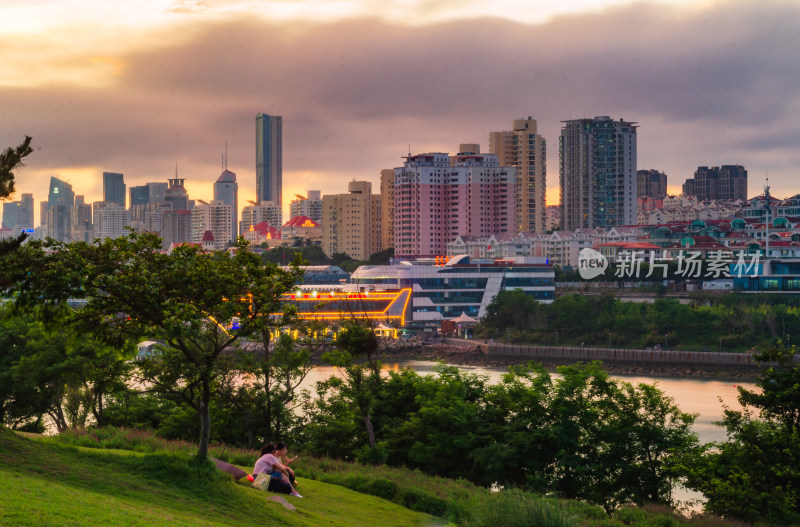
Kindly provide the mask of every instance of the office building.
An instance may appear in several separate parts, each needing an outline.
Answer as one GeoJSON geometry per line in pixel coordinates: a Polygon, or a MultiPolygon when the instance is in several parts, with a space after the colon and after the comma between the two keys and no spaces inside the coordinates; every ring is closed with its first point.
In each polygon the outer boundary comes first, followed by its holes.
{"type": "Polygon", "coordinates": [[[282,117],[258,113],[256,117],[256,202],[259,204],[263,202],[272,202],[282,209],[282,117]]]}
{"type": "Polygon", "coordinates": [[[742,165],[723,165],[719,167],[699,166],[692,179],[687,179],[683,186],[683,194],[696,196],[700,201],[721,200],[747,200],[747,171],[742,165]]]}
{"type": "Polygon", "coordinates": [[[561,206],[561,228],[567,230],[598,227],[607,228],[624,225],[635,225],[637,221],[637,200],[638,196],[636,168],[637,156],[637,123],[622,120],[616,121],[606,116],[563,121],[559,142],[561,206]]]}
{"type": "Polygon", "coordinates": [[[27,193],[21,195],[21,199],[18,201],[3,203],[2,227],[11,229],[16,232],[25,229],[34,229],[34,202],[32,194],[27,193]]]}
{"type": "Polygon", "coordinates": [[[168,183],[158,182],[149,182],[144,185],[131,187],[129,193],[130,200],[129,207],[132,208],[136,205],[139,205],[163,201],[168,187],[168,183]]]}
{"type": "Polygon", "coordinates": [[[667,177],[665,173],[653,169],[649,170],[637,170],[637,197],[644,197],[648,196],[654,198],[664,198],[667,194],[667,177]]]}
{"type": "Polygon", "coordinates": [[[489,152],[498,156],[498,165],[516,167],[515,198],[516,232],[546,232],[546,140],[537,131],[537,121],[529,116],[527,119],[518,119],[513,121],[511,131],[491,132],[489,139],[489,152]]]}
{"type": "Polygon", "coordinates": [[[238,236],[238,184],[236,180],[236,174],[226,169],[225,169],[214,184],[214,201],[220,201],[226,204],[230,207],[231,215],[231,224],[230,239],[235,240],[238,236]]]}
{"type": "Polygon", "coordinates": [[[317,190],[308,190],[306,197],[299,194],[295,195],[296,199],[290,202],[290,218],[305,216],[317,223],[322,223],[322,206],[321,191],[317,190]]]}
{"type": "Polygon", "coordinates": [[[188,197],[188,193],[184,186],[184,179],[178,178],[168,179],[168,186],[164,196],[164,201],[172,205],[171,206],[172,210],[190,210],[190,203],[188,197]]]}
{"type": "Polygon", "coordinates": [[[372,186],[370,182],[353,180],[348,185],[348,194],[328,195],[322,197],[323,214],[322,223],[323,251],[329,256],[338,253],[343,253],[356,260],[366,260],[373,254],[382,250],[380,243],[381,197],[371,193],[372,186]]]}
{"type": "Polygon", "coordinates": [[[446,244],[459,236],[481,236],[493,234],[515,233],[517,224],[515,207],[516,167],[500,166],[496,154],[461,153],[451,158],[445,153],[427,153],[408,157],[403,167],[394,169],[394,240],[395,258],[411,259],[446,255],[446,244]]]}
{"type": "Polygon", "coordinates": [[[124,208],[126,207],[126,185],[124,184],[123,173],[103,172],[103,201],[111,203],[115,203],[124,208]]]}
{"type": "Polygon", "coordinates": [[[214,250],[224,250],[233,239],[232,235],[231,216],[231,206],[219,200],[215,200],[208,203],[198,200],[198,204],[191,210],[191,242],[196,243],[202,243],[205,234],[208,230],[213,234],[214,250]]]}
{"type": "Polygon", "coordinates": [[[48,236],[59,241],[71,242],[72,234],[72,210],[74,206],[75,199],[75,195],[70,184],[55,177],[51,177],[44,223],[47,227],[46,232],[48,236]]]}

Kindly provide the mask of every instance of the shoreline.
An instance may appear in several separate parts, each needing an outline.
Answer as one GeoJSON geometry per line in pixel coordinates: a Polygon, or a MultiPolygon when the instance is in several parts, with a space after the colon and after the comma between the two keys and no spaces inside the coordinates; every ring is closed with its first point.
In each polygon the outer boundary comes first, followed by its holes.
{"type": "MultiPolygon", "coordinates": [[[[383,361],[401,362],[416,361],[443,361],[448,364],[492,368],[506,368],[513,365],[525,364],[531,361],[542,363],[545,368],[552,372],[559,366],[574,363],[568,360],[518,358],[510,357],[490,358],[473,348],[436,343],[397,347],[386,347],[380,350],[383,361]]],[[[724,380],[755,380],[759,373],[759,368],[725,367],[697,367],[686,365],[659,363],[619,362],[603,362],[603,367],[609,374],[616,375],[649,376],[670,378],[694,378],[724,380]]]]}

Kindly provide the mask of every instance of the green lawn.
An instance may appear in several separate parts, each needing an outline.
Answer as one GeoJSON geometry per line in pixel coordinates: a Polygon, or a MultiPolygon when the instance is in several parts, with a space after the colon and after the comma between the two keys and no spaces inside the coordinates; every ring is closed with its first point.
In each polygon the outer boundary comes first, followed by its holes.
{"type": "Polygon", "coordinates": [[[81,448],[18,436],[0,426],[0,525],[148,525],[255,525],[308,526],[330,525],[355,526],[393,525],[401,526],[441,525],[443,520],[409,510],[385,500],[318,481],[303,480],[300,489],[305,498],[286,497],[297,508],[297,512],[288,511],[278,504],[265,500],[273,494],[255,490],[244,484],[234,484],[230,477],[194,463],[186,453],[142,454],[128,451],[81,448]]]}

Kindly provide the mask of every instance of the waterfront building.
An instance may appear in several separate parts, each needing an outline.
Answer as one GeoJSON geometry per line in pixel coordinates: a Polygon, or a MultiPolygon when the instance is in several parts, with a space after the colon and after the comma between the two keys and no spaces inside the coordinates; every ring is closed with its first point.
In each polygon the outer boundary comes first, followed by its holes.
{"type": "Polygon", "coordinates": [[[381,211],[381,245],[384,250],[394,247],[394,169],[382,169],[380,179],[381,211]]]}
{"type": "Polygon", "coordinates": [[[544,233],[547,227],[545,198],[546,194],[546,141],[537,131],[537,121],[531,117],[513,120],[511,131],[491,132],[489,138],[489,152],[498,156],[498,165],[516,167],[515,191],[514,196],[516,224],[516,232],[531,232],[544,233]]]}
{"type": "MultiPolygon", "coordinates": [[[[282,117],[259,113],[256,116],[256,203],[269,202],[275,203],[280,210],[282,206],[282,117]]],[[[279,221],[276,225],[280,225],[279,221]]]]}
{"type": "Polygon", "coordinates": [[[359,267],[351,276],[351,284],[372,295],[372,291],[412,289],[410,320],[415,324],[438,323],[442,320],[457,317],[463,313],[476,319],[484,316],[489,304],[499,291],[519,289],[544,303],[553,302],[555,286],[554,268],[541,258],[523,257],[512,257],[499,260],[482,260],[463,255],[447,259],[443,257],[391,265],[359,267]]]}
{"type": "Polygon", "coordinates": [[[636,168],[637,156],[637,123],[622,120],[616,121],[605,115],[591,119],[586,118],[564,121],[559,141],[561,204],[561,228],[567,230],[598,227],[607,228],[616,226],[637,224],[637,200],[638,196],[636,168]]]}

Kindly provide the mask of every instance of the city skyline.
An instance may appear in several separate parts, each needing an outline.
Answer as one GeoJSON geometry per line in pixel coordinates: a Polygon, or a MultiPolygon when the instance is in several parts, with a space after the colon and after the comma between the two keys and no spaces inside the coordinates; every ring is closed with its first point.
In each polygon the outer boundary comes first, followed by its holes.
{"type": "Polygon", "coordinates": [[[547,204],[558,203],[558,139],[561,120],[602,115],[622,116],[640,124],[637,169],[654,169],[667,173],[671,194],[700,166],[743,165],[750,171],[748,195],[758,194],[768,175],[775,196],[789,196],[800,156],[800,129],[793,116],[800,89],[795,29],[800,23],[800,7],[790,2],[732,2],[649,4],[613,1],[587,11],[585,4],[568,3],[556,13],[539,5],[500,4],[493,13],[478,3],[445,4],[436,8],[422,1],[371,9],[357,1],[346,11],[303,17],[302,6],[283,7],[273,2],[251,15],[213,2],[146,2],[134,16],[107,18],[127,21],[104,27],[99,21],[125,7],[74,10],[82,15],[48,16],[71,2],[0,7],[4,55],[0,60],[0,107],[6,119],[0,138],[3,147],[19,144],[26,133],[34,137],[34,151],[20,175],[14,200],[28,192],[43,200],[50,176],[67,181],[90,202],[102,199],[102,171],[121,171],[129,188],[173,177],[175,162],[192,198],[211,200],[211,184],[220,172],[219,157],[228,141],[230,169],[238,174],[241,202],[256,198],[253,115],[261,111],[285,117],[284,210],[291,195],[316,187],[324,194],[339,194],[352,178],[378,183],[381,169],[400,166],[406,153],[453,152],[454,143],[477,143],[488,152],[489,132],[507,129],[509,121],[532,115],[547,143],[547,204]]]}

